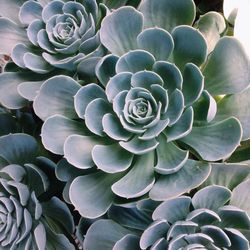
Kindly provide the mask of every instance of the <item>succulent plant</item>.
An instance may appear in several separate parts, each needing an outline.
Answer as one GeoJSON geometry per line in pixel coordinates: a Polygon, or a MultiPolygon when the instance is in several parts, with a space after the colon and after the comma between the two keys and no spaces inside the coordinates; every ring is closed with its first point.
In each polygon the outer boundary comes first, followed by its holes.
{"type": "Polygon", "coordinates": [[[74,222],[71,213],[65,204],[61,200],[54,196],[51,198],[46,198],[46,194],[49,190],[49,179],[41,168],[50,167],[55,168],[53,163],[47,158],[37,156],[37,144],[34,138],[26,134],[11,134],[0,137],[0,230],[0,249],[28,249],[68,249],[75,249],[74,244],[71,243],[72,239],[71,235],[74,230],[74,222]]]}
{"type": "Polygon", "coordinates": [[[34,111],[44,122],[41,135],[44,146],[54,153],[64,155],[69,164],[60,164],[59,171],[62,180],[67,181],[67,198],[83,216],[93,218],[104,214],[113,203],[124,203],[148,196],[154,200],[162,201],[189,191],[202,183],[209,176],[211,162],[228,158],[240,143],[250,137],[248,119],[240,109],[239,101],[229,103],[239,92],[246,93],[250,82],[249,61],[239,41],[230,37],[219,38],[225,27],[224,19],[219,14],[212,12],[203,16],[194,24],[195,8],[193,1],[179,1],[175,5],[170,1],[144,0],[139,7],[140,12],[131,7],[122,7],[114,11],[103,19],[100,31],[101,41],[111,53],[100,60],[96,67],[96,73],[101,85],[91,83],[81,87],[75,80],[65,76],[57,76],[46,81],[42,86],[34,102],[34,111]],[[232,65],[231,60],[238,63],[232,65]],[[192,23],[197,28],[191,27],[192,23]]]}
{"type": "Polygon", "coordinates": [[[6,72],[0,76],[0,100],[5,107],[12,109],[17,109],[27,105],[27,100],[33,100],[39,88],[44,81],[57,74],[73,75],[77,74],[92,76],[96,64],[100,58],[105,52],[104,48],[100,43],[99,33],[98,28],[100,20],[107,10],[105,6],[101,4],[102,13],[98,13],[99,9],[95,0],[70,1],[53,0],[51,1],[45,1],[41,0],[37,1],[30,0],[26,1],[13,1],[3,0],[0,5],[0,43],[0,53],[9,54],[16,65],[15,69],[5,69],[6,72]],[[5,93],[9,90],[9,94],[5,93]]]}
{"type": "Polygon", "coordinates": [[[245,206],[243,200],[247,194],[246,188],[249,188],[250,180],[247,180],[239,185],[231,192],[228,188],[216,185],[208,186],[196,192],[192,198],[185,196],[170,199],[158,205],[148,201],[139,202],[138,204],[127,208],[117,207],[112,207],[109,212],[110,219],[104,219],[96,221],[92,224],[87,232],[84,243],[84,249],[88,250],[97,249],[101,246],[105,250],[121,250],[129,249],[133,250],[144,249],[159,250],[163,249],[174,250],[183,250],[190,249],[201,250],[209,249],[213,250],[226,249],[234,249],[249,250],[249,242],[244,234],[249,235],[250,226],[249,207],[245,207],[246,211],[237,206],[237,204],[245,206]]]}

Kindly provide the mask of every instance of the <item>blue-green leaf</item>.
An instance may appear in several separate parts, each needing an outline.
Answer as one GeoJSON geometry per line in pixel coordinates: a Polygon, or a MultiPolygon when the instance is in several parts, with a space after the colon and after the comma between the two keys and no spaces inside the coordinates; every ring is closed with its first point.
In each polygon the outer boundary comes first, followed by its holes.
{"type": "Polygon", "coordinates": [[[195,6],[193,0],[180,0],[176,1],[168,0],[160,0],[156,1],[152,0],[143,0],[138,9],[143,13],[144,19],[144,27],[159,27],[171,32],[174,27],[184,24],[190,25],[193,23],[195,16],[195,6]]]}
{"type": "Polygon", "coordinates": [[[170,199],[161,203],[154,211],[152,216],[153,220],[159,220],[164,219],[173,224],[174,222],[184,220],[189,213],[190,212],[191,204],[191,198],[187,196],[181,196],[179,197],[170,199]]]}
{"type": "Polygon", "coordinates": [[[208,47],[208,53],[209,55],[213,50],[216,44],[219,40],[221,35],[226,28],[226,25],[224,17],[219,13],[214,11],[211,11],[201,16],[197,22],[196,26],[206,39],[208,47]]]}
{"type": "Polygon", "coordinates": [[[26,1],[21,7],[20,9],[19,16],[20,21],[25,25],[28,25],[33,21],[41,18],[42,10],[43,9],[41,5],[37,2],[33,1],[26,1]]]}
{"type": "Polygon", "coordinates": [[[155,171],[161,174],[171,174],[176,172],[180,170],[186,162],[188,158],[189,152],[187,151],[182,150],[175,145],[175,144],[171,142],[167,142],[167,138],[163,135],[158,138],[160,144],[159,145],[156,149],[157,157],[157,164],[155,167],[155,171]]]}
{"type": "Polygon", "coordinates": [[[99,172],[92,174],[86,175],[75,178],[70,187],[69,193],[70,199],[75,208],[83,217],[92,218],[96,218],[106,213],[112,204],[115,197],[115,194],[112,192],[111,187],[114,182],[117,181],[118,175],[112,175],[104,173],[99,172]]]}
{"type": "Polygon", "coordinates": [[[244,140],[250,139],[250,108],[249,110],[250,102],[250,88],[248,88],[248,89],[241,93],[240,93],[233,95],[225,96],[222,100],[218,102],[218,110],[215,119],[219,121],[224,119],[229,116],[233,116],[237,118],[238,118],[241,123],[243,130],[242,140],[246,141],[244,140]]]}
{"type": "Polygon", "coordinates": [[[84,135],[83,125],[79,122],[69,119],[61,115],[56,115],[49,117],[44,123],[42,127],[41,134],[42,140],[44,147],[54,153],[63,155],[63,151],[64,143],[68,136],[75,134],[84,135]]]}
{"type": "Polygon", "coordinates": [[[201,33],[197,30],[189,26],[178,26],[173,30],[172,34],[174,41],[174,47],[173,56],[175,64],[177,64],[182,71],[187,63],[193,63],[199,66],[203,63],[205,62],[207,55],[207,45],[205,40],[201,33]]]}
{"type": "Polygon", "coordinates": [[[25,99],[19,94],[17,89],[19,84],[26,81],[27,77],[24,74],[16,72],[5,72],[0,75],[0,101],[2,105],[10,109],[18,109],[24,107],[28,103],[26,99],[25,99]]]}
{"type": "Polygon", "coordinates": [[[204,188],[195,193],[195,194],[192,199],[192,203],[195,209],[205,208],[210,209],[214,211],[217,211],[217,209],[223,206],[230,200],[231,196],[231,192],[228,188],[221,186],[216,185],[212,185],[204,188]]]}
{"type": "Polygon", "coordinates": [[[180,140],[193,148],[204,160],[211,161],[215,161],[229,157],[240,144],[241,139],[242,135],[242,130],[241,125],[237,119],[233,118],[229,118],[220,122],[205,126],[199,127],[193,127],[191,132],[185,137],[180,140]]]}
{"type": "Polygon", "coordinates": [[[100,34],[101,41],[104,46],[108,48],[108,49],[112,54],[120,56],[125,53],[131,50],[137,49],[137,44],[136,39],[138,35],[142,30],[143,22],[143,18],[142,14],[133,8],[128,6],[122,7],[112,13],[104,18],[101,25],[100,34]]]}
{"type": "Polygon", "coordinates": [[[44,120],[53,115],[63,115],[69,118],[76,118],[77,116],[74,109],[74,97],[77,92],[81,86],[75,81],[71,78],[66,76],[60,75],[62,76],[55,76],[44,82],[40,89],[38,94],[35,99],[33,105],[35,112],[42,120],[44,120]]]}
{"type": "Polygon", "coordinates": [[[125,236],[130,233],[130,231],[121,226],[117,223],[111,220],[105,220],[101,219],[96,222],[90,226],[89,230],[87,232],[86,237],[84,241],[84,249],[93,250],[101,249],[104,250],[110,250],[114,248],[115,243],[121,239],[125,236]]]}
{"type": "Polygon", "coordinates": [[[133,198],[141,196],[148,192],[152,187],[155,181],[154,172],[153,165],[154,167],[154,155],[153,153],[149,153],[142,156],[137,157],[129,172],[121,179],[112,185],[112,189],[114,193],[122,197],[127,198],[133,198]],[[143,164],[143,169],[142,167],[143,164]]]}
{"type": "Polygon", "coordinates": [[[250,70],[249,72],[250,63],[249,59],[246,54],[243,47],[239,41],[235,38],[229,37],[224,37],[219,40],[204,69],[203,74],[205,78],[205,87],[211,95],[233,94],[238,93],[244,90],[249,86],[250,82],[250,70]],[[218,70],[219,67],[222,70],[218,70]]]}
{"type": "Polygon", "coordinates": [[[166,61],[171,54],[173,50],[174,46],[174,44],[173,40],[171,36],[168,32],[163,29],[157,28],[150,28],[144,30],[138,35],[137,40],[137,41],[139,48],[147,51],[151,53],[155,58],[158,61],[163,60],[161,61],[166,61]]]}
{"type": "Polygon", "coordinates": [[[29,41],[27,37],[25,29],[21,28],[15,23],[9,19],[0,17],[0,53],[3,54],[11,54],[13,48],[19,43],[25,44],[28,45],[29,43],[29,41]]]}
{"type": "Polygon", "coordinates": [[[186,192],[188,192],[192,189],[200,185],[208,177],[211,170],[211,166],[209,164],[201,162],[197,162],[192,160],[188,160],[182,168],[177,172],[173,174],[167,175],[161,175],[159,179],[155,183],[149,194],[151,199],[160,201],[175,197],[186,192]]]}
{"type": "Polygon", "coordinates": [[[3,135],[0,139],[0,156],[4,158],[6,160],[11,164],[19,164],[31,162],[33,161],[37,153],[38,148],[37,147],[37,143],[34,138],[26,134],[23,134],[19,133],[17,134],[11,134],[4,136],[3,135]]]}
{"type": "Polygon", "coordinates": [[[250,217],[250,201],[249,193],[250,179],[247,179],[247,180],[241,183],[236,187],[233,189],[232,193],[232,197],[230,201],[230,204],[238,207],[247,212],[250,217]]]}
{"type": "Polygon", "coordinates": [[[92,154],[93,160],[98,168],[108,173],[115,173],[124,171],[130,167],[133,159],[133,154],[132,154],[120,147],[118,143],[117,144],[107,145],[97,145],[93,147],[92,154]]]}
{"type": "Polygon", "coordinates": [[[130,51],[119,58],[116,65],[116,71],[117,73],[126,72],[137,73],[135,72],[146,70],[151,70],[153,65],[155,61],[155,59],[153,56],[153,55],[146,51],[142,50],[132,50],[134,51],[130,51]]]}

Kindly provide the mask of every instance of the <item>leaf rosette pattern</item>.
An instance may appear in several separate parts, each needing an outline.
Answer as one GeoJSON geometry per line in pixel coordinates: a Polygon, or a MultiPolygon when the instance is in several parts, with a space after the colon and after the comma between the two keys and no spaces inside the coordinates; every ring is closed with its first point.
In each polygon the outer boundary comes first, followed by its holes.
{"type": "Polygon", "coordinates": [[[87,250],[95,249],[100,246],[104,246],[103,250],[129,249],[133,250],[146,249],[156,249],[161,250],[166,249],[170,250],[203,249],[240,249],[245,250],[249,249],[249,242],[247,237],[250,229],[250,218],[246,211],[235,204],[247,193],[243,191],[242,185],[246,188],[249,184],[249,180],[235,188],[232,193],[228,188],[219,185],[208,186],[200,190],[191,198],[187,196],[180,196],[176,198],[170,199],[158,205],[149,200],[141,201],[131,207],[112,207],[108,213],[109,219],[102,219],[95,222],[91,225],[87,232],[83,246],[87,250]],[[244,195],[239,193],[240,188],[244,195]]]}
{"type": "Polygon", "coordinates": [[[0,137],[0,233],[0,249],[17,249],[75,249],[74,245],[72,244],[73,240],[70,235],[74,229],[74,224],[72,216],[66,205],[56,197],[49,199],[40,199],[49,189],[49,182],[48,178],[40,168],[48,166],[55,167],[53,163],[44,157],[37,157],[37,144],[34,138],[25,134],[11,134],[0,137]]]}
{"type": "Polygon", "coordinates": [[[99,23],[108,10],[103,4],[97,5],[96,0],[72,1],[63,1],[59,0],[47,1],[7,1],[3,0],[1,4],[0,19],[0,53],[9,54],[15,65],[14,69],[6,67],[5,71],[0,78],[0,89],[2,94],[11,88],[11,95],[0,94],[0,102],[6,107],[12,109],[17,109],[27,105],[27,100],[33,101],[35,96],[41,85],[44,81],[55,75],[61,74],[73,76],[75,75],[87,77],[92,77],[94,70],[96,64],[106,52],[104,48],[100,43],[99,30],[99,23]],[[10,80],[13,84],[9,84],[10,80]]]}
{"type": "Polygon", "coordinates": [[[201,184],[208,177],[210,170],[209,162],[225,159],[231,155],[242,139],[250,136],[247,127],[241,124],[243,116],[227,112],[223,113],[220,103],[237,93],[244,92],[249,85],[249,60],[237,39],[227,37],[219,38],[225,28],[224,20],[219,14],[212,12],[206,14],[192,26],[195,15],[194,1],[180,1],[172,6],[171,1],[146,0],[141,2],[138,11],[131,7],[122,7],[112,12],[103,19],[100,31],[101,42],[112,53],[100,59],[94,72],[102,85],[91,83],[81,87],[78,83],[68,77],[58,76],[46,81],[42,86],[34,102],[34,109],[37,115],[45,121],[42,130],[42,140],[45,147],[54,153],[64,155],[69,164],[62,163],[58,165],[58,174],[63,181],[67,181],[67,201],[71,202],[84,217],[94,218],[104,214],[113,203],[125,203],[148,195],[154,200],[165,200],[187,192],[201,184]],[[229,57],[238,63],[232,67],[228,62],[229,57]],[[64,168],[73,169],[70,164],[77,168],[71,173],[64,168]],[[224,99],[219,95],[225,95],[224,99]]]}

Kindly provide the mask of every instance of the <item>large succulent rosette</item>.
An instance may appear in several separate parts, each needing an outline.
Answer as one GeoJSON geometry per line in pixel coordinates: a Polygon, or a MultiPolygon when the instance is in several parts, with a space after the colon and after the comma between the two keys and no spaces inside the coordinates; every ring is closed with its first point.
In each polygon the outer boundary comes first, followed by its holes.
{"type": "Polygon", "coordinates": [[[45,121],[41,135],[44,146],[54,153],[64,155],[69,164],[59,163],[58,168],[60,179],[67,182],[67,198],[83,216],[92,218],[104,214],[112,203],[122,203],[148,196],[155,200],[165,200],[189,191],[202,183],[209,176],[210,166],[208,162],[221,160],[229,157],[242,140],[250,137],[245,116],[238,109],[237,103],[233,108],[225,103],[239,92],[245,93],[250,81],[249,62],[240,43],[236,39],[227,37],[219,38],[225,27],[224,19],[218,14],[212,12],[205,15],[194,25],[197,29],[190,26],[194,23],[195,9],[193,1],[179,1],[175,5],[170,1],[159,1],[149,0],[141,3],[138,11],[131,7],[122,7],[105,17],[100,30],[101,41],[111,53],[100,60],[96,67],[96,74],[101,84],[90,83],[82,87],[75,81],[67,77],[57,76],[44,83],[34,102],[34,109],[37,115],[45,121]],[[232,66],[231,61],[238,62],[232,66]]]}
{"type": "Polygon", "coordinates": [[[107,10],[101,4],[102,13],[98,13],[99,9],[95,0],[72,1],[50,0],[52,1],[12,1],[5,0],[0,3],[0,41],[0,53],[11,55],[11,57],[16,66],[15,71],[6,69],[6,73],[2,74],[0,78],[0,101],[5,107],[14,109],[22,107],[28,104],[25,99],[33,100],[42,82],[50,77],[61,73],[72,76],[76,74],[89,77],[93,75],[94,69],[96,64],[105,52],[103,46],[100,45],[100,41],[98,28],[100,20],[107,10]]]}
{"type": "Polygon", "coordinates": [[[95,222],[91,225],[87,232],[84,243],[84,249],[89,250],[93,250],[98,249],[101,245],[103,250],[121,250],[126,249],[137,250],[141,249],[160,250],[220,250],[225,249],[236,250],[249,250],[249,244],[250,220],[249,213],[249,207],[244,211],[244,200],[247,194],[246,188],[249,188],[250,181],[248,180],[239,185],[231,192],[228,188],[216,185],[208,186],[200,190],[191,198],[187,196],[182,196],[168,200],[158,205],[149,200],[140,202],[133,206],[127,208],[123,207],[111,207],[108,215],[110,219],[102,219],[95,222]]]}
{"type": "Polygon", "coordinates": [[[23,249],[31,250],[36,249],[66,249],[75,249],[71,235],[74,229],[74,224],[72,216],[66,205],[56,197],[46,199],[46,194],[49,190],[49,179],[41,169],[46,168],[55,167],[51,161],[43,157],[37,157],[37,144],[34,138],[25,134],[11,134],[0,137],[0,249],[6,250],[23,249]]]}

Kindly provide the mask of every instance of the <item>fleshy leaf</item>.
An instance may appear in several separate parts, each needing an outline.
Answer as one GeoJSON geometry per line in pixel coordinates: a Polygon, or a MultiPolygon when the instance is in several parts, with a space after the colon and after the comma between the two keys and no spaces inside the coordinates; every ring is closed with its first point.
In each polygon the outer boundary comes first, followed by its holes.
{"type": "Polygon", "coordinates": [[[157,61],[153,66],[153,70],[161,76],[164,82],[164,86],[166,90],[167,89],[169,93],[171,93],[176,89],[181,89],[183,81],[182,75],[180,71],[176,65],[168,62],[162,61],[157,61]]]}
{"type": "Polygon", "coordinates": [[[144,27],[159,27],[171,32],[174,27],[184,24],[190,25],[193,23],[195,15],[195,6],[193,0],[179,0],[178,2],[170,0],[160,0],[156,1],[152,0],[144,0],[139,7],[139,10],[143,13],[144,19],[144,27]]]}
{"type": "Polygon", "coordinates": [[[142,156],[137,157],[130,171],[121,179],[117,182],[113,184],[112,189],[114,193],[122,197],[129,198],[133,198],[141,196],[148,192],[152,187],[155,181],[154,175],[154,171],[153,167],[154,163],[154,155],[153,153],[149,153],[142,156]],[[143,164],[143,169],[142,167],[143,164]]]}
{"type": "Polygon", "coordinates": [[[26,44],[26,45],[29,44],[28,38],[27,38],[25,30],[21,28],[15,23],[9,19],[0,17],[0,53],[3,54],[11,54],[13,48],[19,43],[26,44]]]}
{"type": "MultiPolygon", "coordinates": [[[[123,226],[127,228],[139,230],[145,230],[152,221],[152,219],[150,213],[144,209],[139,208],[139,209],[135,206],[129,207],[117,206],[113,206],[109,209],[108,213],[108,217],[123,226]]],[[[138,206],[138,202],[136,205],[138,206]]],[[[153,201],[148,201],[151,202],[153,201]]]]}
{"type": "Polygon", "coordinates": [[[111,77],[115,75],[115,66],[118,59],[118,57],[114,55],[111,54],[111,55],[104,56],[98,63],[96,66],[95,72],[97,77],[104,87],[107,83],[109,81],[111,77]]]}
{"type": "Polygon", "coordinates": [[[22,83],[18,85],[17,89],[19,94],[24,98],[30,101],[34,101],[34,100],[38,93],[42,84],[45,82],[43,81],[30,81],[26,82],[22,82],[22,83]]]}
{"type": "Polygon", "coordinates": [[[172,225],[167,234],[167,240],[177,237],[179,235],[187,234],[186,235],[197,233],[196,232],[198,226],[199,225],[191,221],[177,221],[173,224],[172,225]]]}
{"type": "Polygon", "coordinates": [[[193,63],[199,66],[206,60],[207,54],[207,45],[205,40],[201,33],[197,30],[189,26],[178,26],[173,30],[172,34],[174,41],[174,47],[173,56],[175,64],[177,64],[181,70],[183,69],[187,62],[188,63],[193,63]]]}
{"type": "Polygon", "coordinates": [[[169,126],[173,125],[174,124],[178,121],[182,114],[184,109],[184,97],[181,91],[177,89],[170,95],[169,103],[167,111],[165,115],[170,121],[169,126]]]}
{"type": "Polygon", "coordinates": [[[225,229],[226,234],[227,234],[230,239],[232,245],[235,249],[248,250],[249,248],[249,242],[244,235],[237,230],[232,228],[233,229],[226,228],[228,229],[225,229]]]}
{"type": "Polygon", "coordinates": [[[131,78],[132,74],[129,72],[123,72],[121,73],[116,75],[109,80],[106,87],[106,93],[109,101],[112,102],[114,99],[121,91],[128,90],[131,88],[131,78]]]}
{"type": "Polygon", "coordinates": [[[205,208],[210,209],[214,211],[217,211],[217,209],[225,205],[231,197],[231,191],[228,189],[222,186],[213,185],[202,189],[200,191],[196,192],[192,199],[192,203],[195,209],[205,208]]]}
{"type": "Polygon", "coordinates": [[[74,110],[74,96],[81,87],[78,83],[71,78],[66,76],[60,75],[62,76],[56,76],[51,78],[43,83],[37,96],[35,99],[33,106],[36,114],[43,120],[44,120],[53,115],[63,115],[69,118],[76,118],[77,116],[74,110]]]}
{"type": "Polygon", "coordinates": [[[226,228],[230,228],[250,230],[250,218],[247,213],[247,212],[243,210],[238,208],[231,205],[226,205],[226,206],[219,208],[218,215],[220,216],[221,220],[220,226],[226,228]]]}
{"type": "Polygon", "coordinates": [[[183,86],[182,90],[184,97],[186,107],[187,106],[192,105],[200,96],[204,87],[204,78],[198,67],[195,64],[189,63],[185,65],[183,76],[183,86]]]}
{"type": "Polygon", "coordinates": [[[135,136],[130,140],[126,142],[122,141],[119,142],[120,145],[125,149],[130,152],[138,155],[142,155],[147,153],[153,150],[158,146],[159,142],[155,139],[148,140],[144,140],[138,139],[138,136],[135,136]]]}
{"type": "Polygon", "coordinates": [[[104,134],[102,123],[102,120],[105,114],[109,113],[111,110],[111,108],[108,102],[105,100],[101,98],[98,98],[90,102],[86,108],[85,117],[85,123],[88,129],[95,134],[101,136],[105,135],[104,134]]]}
{"type": "Polygon", "coordinates": [[[98,168],[108,173],[115,173],[124,171],[130,167],[133,159],[133,154],[130,153],[122,148],[117,144],[113,144],[111,145],[97,145],[93,147],[92,154],[93,160],[98,168]]]}
{"type": "Polygon", "coordinates": [[[37,227],[34,230],[34,234],[36,243],[38,247],[38,249],[45,249],[46,245],[46,231],[42,223],[39,223],[37,227]]]}
{"type": "Polygon", "coordinates": [[[33,1],[26,1],[22,6],[20,9],[19,16],[20,21],[25,25],[28,25],[33,21],[41,18],[42,10],[43,9],[41,5],[37,2],[33,1]]]}
{"type": "Polygon", "coordinates": [[[248,88],[248,89],[241,93],[233,95],[225,96],[222,100],[218,102],[218,110],[215,119],[219,121],[220,120],[224,119],[229,116],[233,116],[237,118],[238,118],[241,123],[243,130],[242,140],[246,141],[244,140],[250,139],[250,108],[249,110],[250,104],[250,88],[248,88]]]}
{"type": "Polygon", "coordinates": [[[75,178],[70,187],[69,193],[70,199],[72,203],[82,216],[88,218],[96,218],[104,214],[109,209],[113,202],[115,195],[110,188],[117,179],[118,175],[112,175],[99,172],[100,173],[88,174],[90,175],[80,176],[75,178]]]}
{"type": "Polygon", "coordinates": [[[113,249],[114,250],[128,250],[126,249],[140,250],[139,244],[139,240],[140,238],[138,236],[130,234],[128,234],[118,241],[116,243],[113,249]]]}
{"type": "Polygon", "coordinates": [[[80,169],[86,169],[90,168],[94,166],[94,162],[93,162],[91,153],[93,148],[96,144],[100,143],[97,137],[91,136],[71,135],[65,140],[64,149],[64,156],[70,164],[71,164],[80,169]]]}
{"type": "Polygon", "coordinates": [[[231,243],[229,238],[226,234],[221,228],[211,225],[206,225],[201,227],[201,232],[211,237],[214,241],[216,245],[217,246],[221,247],[225,246],[230,247],[231,243]]]}
{"type": "Polygon", "coordinates": [[[173,224],[174,222],[184,220],[189,213],[190,211],[191,202],[192,202],[190,197],[185,196],[181,196],[176,198],[170,199],[161,203],[154,211],[152,217],[155,220],[164,219],[173,224]]]}
{"type": "Polygon", "coordinates": [[[131,7],[127,6],[119,9],[110,14],[103,19],[100,31],[100,38],[103,45],[108,48],[109,51],[113,54],[120,56],[125,53],[131,50],[137,49],[136,39],[138,35],[142,30],[143,22],[143,17],[141,13],[137,11],[131,7]]]}
{"type": "Polygon", "coordinates": [[[0,139],[0,156],[2,157],[10,163],[13,164],[20,164],[24,163],[31,162],[33,161],[37,153],[37,144],[34,138],[26,134],[20,134],[22,133],[18,134],[11,134],[4,136],[3,135],[0,139]]]}
{"type": "Polygon", "coordinates": [[[126,235],[130,233],[130,231],[121,226],[115,222],[111,220],[105,220],[101,219],[96,222],[90,226],[89,230],[87,232],[86,237],[84,241],[84,249],[93,250],[101,249],[104,250],[108,250],[113,249],[115,243],[121,239],[126,235]]]}
{"type": "Polygon", "coordinates": [[[64,143],[67,137],[73,134],[75,134],[84,135],[83,126],[82,124],[76,121],[72,120],[60,115],[55,115],[53,116],[48,118],[43,124],[41,134],[42,140],[44,147],[54,153],[63,155],[63,151],[64,143]]]}
{"type": "Polygon", "coordinates": [[[20,23],[18,13],[19,15],[20,8],[22,5],[26,0],[1,0],[0,3],[0,15],[4,17],[8,18],[18,24],[20,23]]]}
{"type": "Polygon", "coordinates": [[[235,164],[219,163],[215,163],[213,164],[212,165],[212,169],[209,178],[204,182],[203,186],[216,185],[218,185],[226,187],[232,190],[238,185],[245,180],[250,176],[250,166],[245,164],[239,164],[241,163],[235,164]]]}
{"type": "Polygon", "coordinates": [[[24,107],[28,103],[26,99],[25,99],[21,96],[20,95],[17,90],[18,85],[23,82],[27,79],[25,75],[21,73],[13,72],[5,72],[0,74],[0,101],[2,105],[10,109],[18,109],[24,107]]]}
{"type": "Polygon", "coordinates": [[[22,68],[26,68],[23,58],[26,52],[27,54],[31,48],[29,48],[23,44],[17,44],[13,49],[11,54],[11,58],[16,65],[22,68]]]}
{"type": "Polygon", "coordinates": [[[131,81],[131,85],[134,87],[145,88],[153,92],[153,91],[152,87],[156,85],[163,85],[163,81],[159,75],[151,71],[147,71],[146,70],[142,71],[139,71],[132,75],[131,81]]]}
{"type": "Polygon", "coordinates": [[[224,18],[220,13],[212,11],[209,12],[201,16],[197,22],[196,26],[206,39],[208,47],[208,54],[213,51],[214,48],[217,42],[219,41],[221,33],[226,29],[226,24],[224,18]]]}
{"type": "Polygon", "coordinates": [[[142,234],[140,240],[140,245],[141,249],[146,249],[152,245],[160,238],[165,236],[169,228],[169,224],[164,220],[160,220],[153,222],[142,234]]]}
{"type": "Polygon", "coordinates": [[[166,61],[172,52],[174,47],[174,43],[172,38],[170,34],[166,31],[162,29],[158,28],[150,28],[145,30],[144,30],[138,35],[137,40],[137,41],[139,48],[145,50],[149,52],[154,56],[157,61],[166,61]]]}
{"type": "Polygon", "coordinates": [[[171,174],[176,172],[180,170],[181,168],[186,162],[188,158],[189,153],[190,152],[179,149],[174,143],[170,142],[168,144],[167,140],[164,135],[163,135],[158,138],[160,144],[159,145],[156,149],[157,157],[157,164],[155,167],[155,171],[161,174],[171,174]]]}
{"type": "Polygon", "coordinates": [[[117,73],[124,72],[130,72],[135,73],[139,71],[148,70],[150,70],[152,67],[155,61],[154,57],[149,52],[142,50],[133,50],[135,51],[131,51],[125,54],[118,59],[116,66],[116,71],[117,73]]]}
{"type": "Polygon", "coordinates": [[[75,109],[79,117],[84,119],[85,115],[86,109],[89,103],[97,98],[101,98],[106,99],[106,96],[104,90],[99,86],[96,84],[92,83],[82,87],[76,94],[74,97],[74,103],[75,109]]]}
{"type": "Polygon", "coordinates": [[[17,130],[17,124],[15,119],[11,114],[5,113],[0,113],[0,136],[9,134],[10,133],[15,133],[17,130]]]}
{"type": "MultiPolygon", "coordinates": [[[[202,94],[200,99],[193,105],[194,111],[194,122],[208,122],[212,121],[215,117],[217,110],[217,104],[214,98],[205,90],[204,90],[202,94]]],[[[225,117],[226,118],[229,116],[225,117]]]]}
{"type": "Polygon", "coordinates": [[[193,118],[194,114],[193,109],[194,108],[190,107],[185,110],[180,118],[172,127],[168,127],[165,132],[165,133],[167,137],[167,141],[170,142],[181,138],[187,135],[191,132],[193,123],[193,118]]]}
{"type": "Polygon", "coordinates": [[[30,70],[35,72],[39,74],[46,74],[52,71],[53,67],[42,58],[44,57],[31,53],[26,53],[23,58],[24,63],[26,68],[30,69],[30,70]]]}
{"type": "Polygon", "coordinates": [[[119,118],[112,114],[109,113],[103,116],[102,123],[104,131],[108,136],[115,140],[123,140],[127,141],[132,135],[131,133],[126,130],[121,126],[119,118]]]}
{"type": "Polygon", "coordinates": [[[193,127],[191,132],[185,137],[180,140],[193,148],[204,160],[211,161],[215,161],[229,157],[239,145],[242,135],[242,129],[240,124],[238,120],[234,118],[229,118],[222,121],[211,125],[199,127],[193,127]]]}
{"type": "Polygon", "coordinates": [[[233,189],[232,193],[232,197],[230,201],[230,204],[238,207],[247,212],[250,217],[250,199],[249,195],[250,179],[247,180],[241,183],[235,188],[233,189]]]}
{"type": "Polygon", "coordinates": [[[249,59],[246,54],[243,47],[239,41],[235,38],[229,37],[224,37],[219,40],[204,69],[203,74],[205,78],[205,88],[213,95],[234,94],[242,91],[248,87],[250,83],[250,70],[249,72],[250,63],[249,59]],[[218,70],[219,67],[222,70],[218,70]]]}
{"type": "Polygon", "coordinates": [[[155,183],[149,194],[151,199],[160,201],[175,197],[186,192],[188,192],[192,189],[200,185],[208,177],[211,170],[211,166],[209,164],[201,162],[197,162],[192,160],[188,160],[184,166],[176,173],[169,175],[160,176],[160,177],[155,183]]]}

